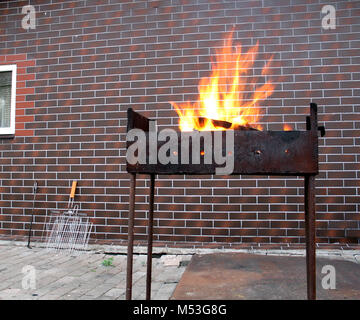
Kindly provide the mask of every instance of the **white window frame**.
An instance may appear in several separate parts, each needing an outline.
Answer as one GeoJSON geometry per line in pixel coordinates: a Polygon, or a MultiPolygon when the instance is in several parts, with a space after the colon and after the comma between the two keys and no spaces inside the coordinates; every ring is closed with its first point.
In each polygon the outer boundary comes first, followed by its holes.
{"type": "Polygon", "coordinates": [[[12,72],[11,93],[10,120],[10,127],[0,128],[0,138],[4,135],[14,135],[15,133],[15,124],[16,102],[16,89],[17,69],[17,65],[0,65],[0,73],[6,71],[10,71],[12,72]]]}

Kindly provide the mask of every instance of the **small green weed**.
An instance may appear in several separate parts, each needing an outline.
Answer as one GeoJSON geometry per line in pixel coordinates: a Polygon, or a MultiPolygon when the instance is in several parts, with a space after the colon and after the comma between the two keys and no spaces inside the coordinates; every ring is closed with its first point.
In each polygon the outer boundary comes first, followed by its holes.
{"type": "Polygon", "coordinates": [[[103,260],[102,265],[107,267],[108,266],[114,266],[113,263],[113,257],[109,257],[111,258],[105,259],[103,260]]]}

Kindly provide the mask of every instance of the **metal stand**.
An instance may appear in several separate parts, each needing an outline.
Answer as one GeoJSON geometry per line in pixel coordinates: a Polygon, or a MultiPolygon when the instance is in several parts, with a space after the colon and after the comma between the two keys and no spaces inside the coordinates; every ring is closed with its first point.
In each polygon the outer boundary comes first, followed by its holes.
{"type": "Polygon", "coordinates": [[[148,230],[148,241],[147,262],[147,267],[146,288],[146,300],[150,300],[151,298],[151,285],[152,263],[152,257],[153,235],[153,214],[154,198],[155,176],[156,175],[152,174],[150,176],[150,184],[149,205],[148,230]]]}
{"type": "MultiPolygon", "coordinates": [[[[132,286],[133,252],[134,228],[135,206],[136,182],[136,174],[131,174],[130,187],[130,200],[128,226],[128,240],[127,263],[127,271],[126,294],[126,300],[131,300],[132,296],[132,286]]],[[[146,300],[151,300],[151,286],[152,264],[153,233],[153,215],[154,201],[155,179],[155,175],[151,173],[150,177],[149,200],[148,232],[148,239],[147,262],[146,289],[146,300]]]]}
{"type": "Polygon", "coordinates": [[[307,296],[309,300],[316,300],[316,262],[315,239],[315,202],[315,176],[311,175],[312,176],[305,176],[305,190],[304,194],[305,202],[305,222],[306,244],[306,259],[307,281],[307,296]]]}
{"type": "MultiPolygon", "coordinates": [[[[307,281],[307,298],[310,300],[316,300],[316,260],[315,237],[315,233],[316,229],[315,224],[315,177],[314,175],[304,176],[304,185],[305,223],[306,245],[306,259],[307,281]]],[[[130,187],[130,198],[128,228],[128,244],[127,267],[126,300],[132,300],[132,286],[133,252],[134,226],[136,174],[131,174],[130,187]]],[[[153,212],[154,202],[155,174],[150,174],[149,201],[148,232],[147,264],[146,287],[146,300],[151,300],[151,286],[152,264],[153,230],[153,212]]]]}
{"type": "MultiPolygon", "coordinates": [[[[316,300],[316,251],[315,247],[316,229],[315,223],[316,217],[316,202],[315,179],[315,175],[305,175],[304,180],[304,190],[305,224],[306,246],[306,259],[307,281],[307,296],[309,300],[316,300]]],[[[318,128],[317,115],[317,105],[312,102],[310,110],[310,117],[307,117],[307,129],[312,132],[313,137],[317,137],[317,131],[320,129],[322,137],[325,133],[323,128],[318,128]]],[[[319,153],[317,149],[315,153],[319,153]]],[[[316,143],[316,150],[318,147],[316,143]]]]}
{"type": "MultiPolygon", "coordinates": [[[[134,231],[135,205],[136,185],[136,173],[131,173],[130,182],[129,208],[128,227],[128,240],[127,263],[126,293],[126,300],[131,300],[132,296],[132,284],[133,262],[133,253],[134,231]]],[[[146,292],[146,299],[150,301],[151,295],[151,282],[152,262],[153,218],[154,191],[155,183],[155,174],[150,174],[150,183],[149,206],[148,240],[147,265],[146,292]]],[[[147,132],[149,131],[149,119],[135,112],[130,107],[128,110],[128,120],[127,131],[128,131],[134,128],[139,128],[147,132]]]]}
{"type": "Polygon", "coordinates": [[[134,220],[135,202],[136,174],[131,174],[130,181],[130,185],[129,206],[128,229],[128,240],[127,263],[127,269],[126,292],[126,300],[131,300],[132,294],[132,284],[133,254],[133,250],[134,228],[134,220]]]}
{"type": "MultiPolygon", "coordinates": [[[[315,222],[316,218],[315,177],[318,172],[318,130],[322,131],[321,136],[325,136],[325,128],[317,124],[317,107],[316,103],[310,103],[310,116],[306,117],[306,124],[307,132],[301,131],[290,133],[276,133],[266,132],[261,136],[257,133],[238,133],[238,151],[241,156],[246,155],[248,159],[248,168],[239,167],[233,174],[264,174],[268,175],[277,174],[304,176],[305,235],[306,239],[307,296],[310,301],[316,299],[316,250],[315,245],[316,229],[315,222]],[[273,159],[268,158],[268,162],[265,162],[265,168],[258,167],[259,159],[254,159],[257,155],[253,155],[248,145],[243,144],[244,138],[249,138],[269,152],[267,142],[271,143],[273,137],[279,137],[275,141],[279,151],[273,159]],[[285,155],[291,155],[287,148],[294,152],[294,157],[289,160],[285,155]],[[277,166],[279,162],[283,164],[275,170],[269,168],[277,166]],[[292,139],[297,142],[296,147],[291,144],[292,139]],[[285,149],[285,153],[279,152],[285,149]]],[[[132,293],[133,253],[136,181],[136,173],[150,174],[149,201],[148,228],[147,268],[146,285],[146,300],[151,299],[152,250],[153,242],[153,230],[155,174],[214,174],[212,167],[201,167],[189,165],[178,166],[144,165],[128,165],[127,169],[130,174],[130,192],[128,226],[128,242],[126,299],[131,301],[132,293]]],[[[128,112],[128,131],[134,128],[138,128],[149,133],[149,119],[135,112],[130,108],[128,112]]]]}

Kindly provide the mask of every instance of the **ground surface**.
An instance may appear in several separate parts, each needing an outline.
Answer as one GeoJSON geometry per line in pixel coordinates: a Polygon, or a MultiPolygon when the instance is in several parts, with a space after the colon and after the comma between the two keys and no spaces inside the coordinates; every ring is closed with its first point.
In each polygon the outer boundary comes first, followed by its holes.
{"type": "MultiPolygon", "coordinates": [[[[37,248],[29,249],[25,246],[0,245],[0,300],[21,300],[28,299],[37,300],[60,299],[79,300],[91,300],[96,299],[100,300],[125,299],[126,275],[126,255],[107,255],[102,253],[88,252],[77,255],[72,255],[57,254],[44,248],[37,248]],[[104,260],[108,261],[109,266],[102,265],[104,260]]],[[[184,266],[169,265],[169,258],[176,258],[176,255],[167,255],[153,259],[152,299],[165,300],[169,299],[184,271],[184,266]]],[[[146,255],[134,255],[133,300],[145,299],[146,255]]],[[[183,255],[181,259],[187,259],[183,255]]]]}
{"type": "MultiPolygon", "coordinates": [[[[301,299],[306,298],[304,250],[240,249],[229,251],[222,249],[197,249],[154,247],[152,293],[152,299],[165,300],[170,298],[181,299],[301,299]],[[186,266],[191,259],[190,263],[185,272],[186,266]]],[[[90,246],[90,251],[77,255],[56,254],[45,249],[41,243],[34,242],[33,249],[28,249],[25,242],[1,240],[0,245],[0,299],[10,300],[46,300],[50,299],[63,300],[112,300],[125,298],[126,276],[126,259],[127,246],[109,246],[99,245],[90,246]],[[108,261],[109,266],[104,266],[103,261],[108,261]]],[[[360,299],[360,250],[317,250],[318,299],[360,299]],[[324,292],[321,287],[321,270],[324,264],[334,265],[336,272],[336,290],[324,292]]],[[[134,250],[133,300],[141,300],[145,298],[146,256],[146,247],[136,246],[134,250]]]]}
{"type": "MultiPolygon", "coordinates": [[[[217,254],[194,255],[174,293],[172,299],[221,299],[271,300],[278,299],[306,299],[306,270],[305,257],[295,256],[284,256],[258,255],[242,253],[215,253],[217,254]]],[[[329,257],[317,257],[317,299],[337,299],[360,299],[360,263],[348,261],[339,256],[335,259],[330,259],[329,257]],[[322,282],[324,277],[330,275],[328,266],[332,266],[335,273],[335,289],[323,289],[322,282]]],[[[331,282],[327,277],[324,281],[326,288],[331,282]]]]}

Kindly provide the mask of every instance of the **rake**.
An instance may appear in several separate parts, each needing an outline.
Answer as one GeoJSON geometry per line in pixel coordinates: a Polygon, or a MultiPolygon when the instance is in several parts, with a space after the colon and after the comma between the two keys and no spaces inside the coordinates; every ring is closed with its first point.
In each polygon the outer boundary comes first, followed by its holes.
{"type": "Polygon", "coordinates": [[[73,181],[71,192],[69,198],[68,207],[64,212],[56,211],[51,211],[52,216],[50,216],[46,225],[46,249],[61,253],[78,253],[87,250],[89,239],[93,225],[90,221],[89,217],[85,214],[78,212],[79,206],[74,204],[74,200],[77,181],[73,181]]]}

